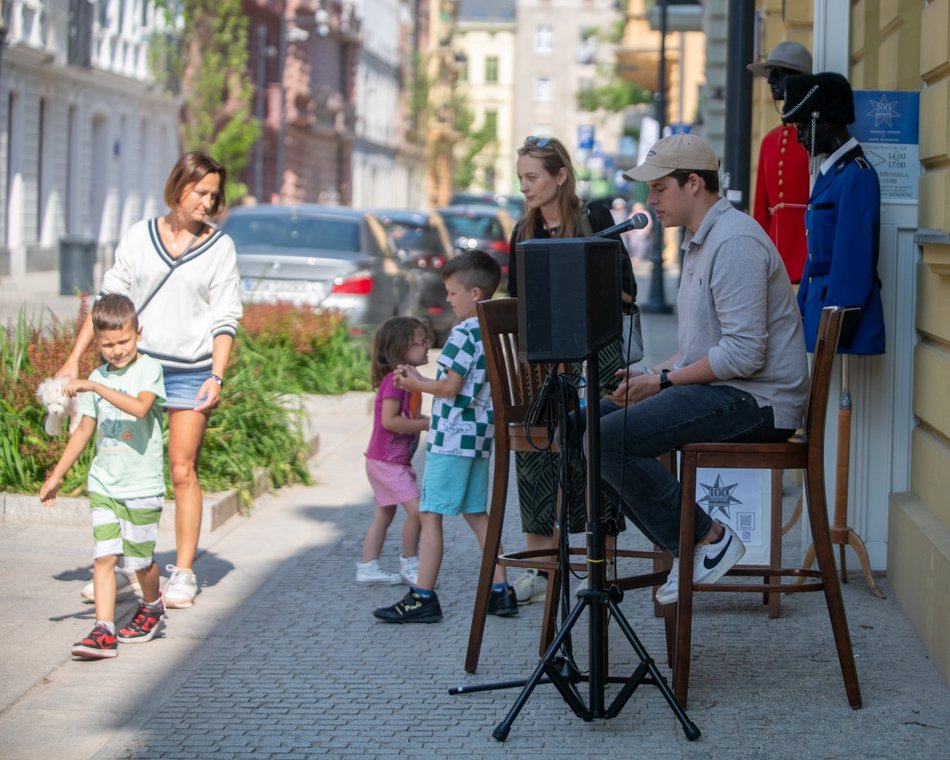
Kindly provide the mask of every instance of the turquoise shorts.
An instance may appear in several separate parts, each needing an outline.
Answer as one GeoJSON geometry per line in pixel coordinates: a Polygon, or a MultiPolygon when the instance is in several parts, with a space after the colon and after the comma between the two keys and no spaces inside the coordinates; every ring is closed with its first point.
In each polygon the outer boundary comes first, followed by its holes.
{"type": "Polygon", "coordinates": [[[483,513],[487,511],[489,474],[489,460],[485,458],[464,457],[427,452],[421,492],[420,511],[451,515],[483,513]]]}

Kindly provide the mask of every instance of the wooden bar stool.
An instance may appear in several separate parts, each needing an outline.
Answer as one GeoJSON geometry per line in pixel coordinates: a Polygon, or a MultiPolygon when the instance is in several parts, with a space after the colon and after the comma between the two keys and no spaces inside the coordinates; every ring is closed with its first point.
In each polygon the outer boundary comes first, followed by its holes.
{"type": "MultiPolygon", "coordinates": [[[[847,620],[835,566],[829,528],[825,491],[824,460],[824,433],[832,366],[846,309],[828,306],[823,310],[818,332],[803,433],[784,443],[761,444],[749,443],[697,443],[681,446],[681,506],[679,592],[676,616],[673,667],[673,689],[677,699],[685,709],[687,703],[692,629],[692,598],[694,592],[751,592],[768,594],[820,591],[824,594],[848,701],[853,708],[861,707],[862,701],[847,620]],[[728,576],[766,576],[770,579],[763,583],[735,583],[693,584],[693,573],[696,473],[698,468],[770,469],[773,473],[788,469],[803,469],[811,534],[819,569],[768,567],[734,567],[728,576]],[[801,584],[782,584],[782,577],[805,579],[801,584]]],[[[781,519],[773,522],[772,541],[780,540],[781,519]]]]}

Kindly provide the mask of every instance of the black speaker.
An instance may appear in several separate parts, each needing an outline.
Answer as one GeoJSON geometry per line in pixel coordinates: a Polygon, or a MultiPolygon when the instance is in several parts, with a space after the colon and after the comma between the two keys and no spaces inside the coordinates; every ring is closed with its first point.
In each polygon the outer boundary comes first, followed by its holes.
{"type": "Polygon", "coordinates": [[[594,238],[562,238],[523,241],[516,246],[520,357],[525,362],[579,361],[589,357],[612,341],[619,340],[622,333],[621,312],[621,249],[619,241],[594,238]]]}

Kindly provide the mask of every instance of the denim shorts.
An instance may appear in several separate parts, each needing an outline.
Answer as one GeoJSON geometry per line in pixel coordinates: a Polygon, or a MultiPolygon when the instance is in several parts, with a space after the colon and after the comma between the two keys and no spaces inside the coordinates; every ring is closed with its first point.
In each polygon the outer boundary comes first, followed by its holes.
{"type": "Polygon", "coordinates": [[[164,378],[166,397],[165,409],[193,409],[203,401],[196,399],[202,385],[210,376],[210,370],[188,371],[165,371],[164,378]]]}

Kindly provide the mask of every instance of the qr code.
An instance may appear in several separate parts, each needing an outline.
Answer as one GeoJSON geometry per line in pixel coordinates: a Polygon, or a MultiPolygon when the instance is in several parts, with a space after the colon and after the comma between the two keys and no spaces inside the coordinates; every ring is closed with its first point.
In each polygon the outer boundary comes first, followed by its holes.
{"type": "Polygon", "coordinates": [[[755,529],[755,512],[738,512],[736,515],[736,528],[740,531],[751,531],[755,529]]]}

